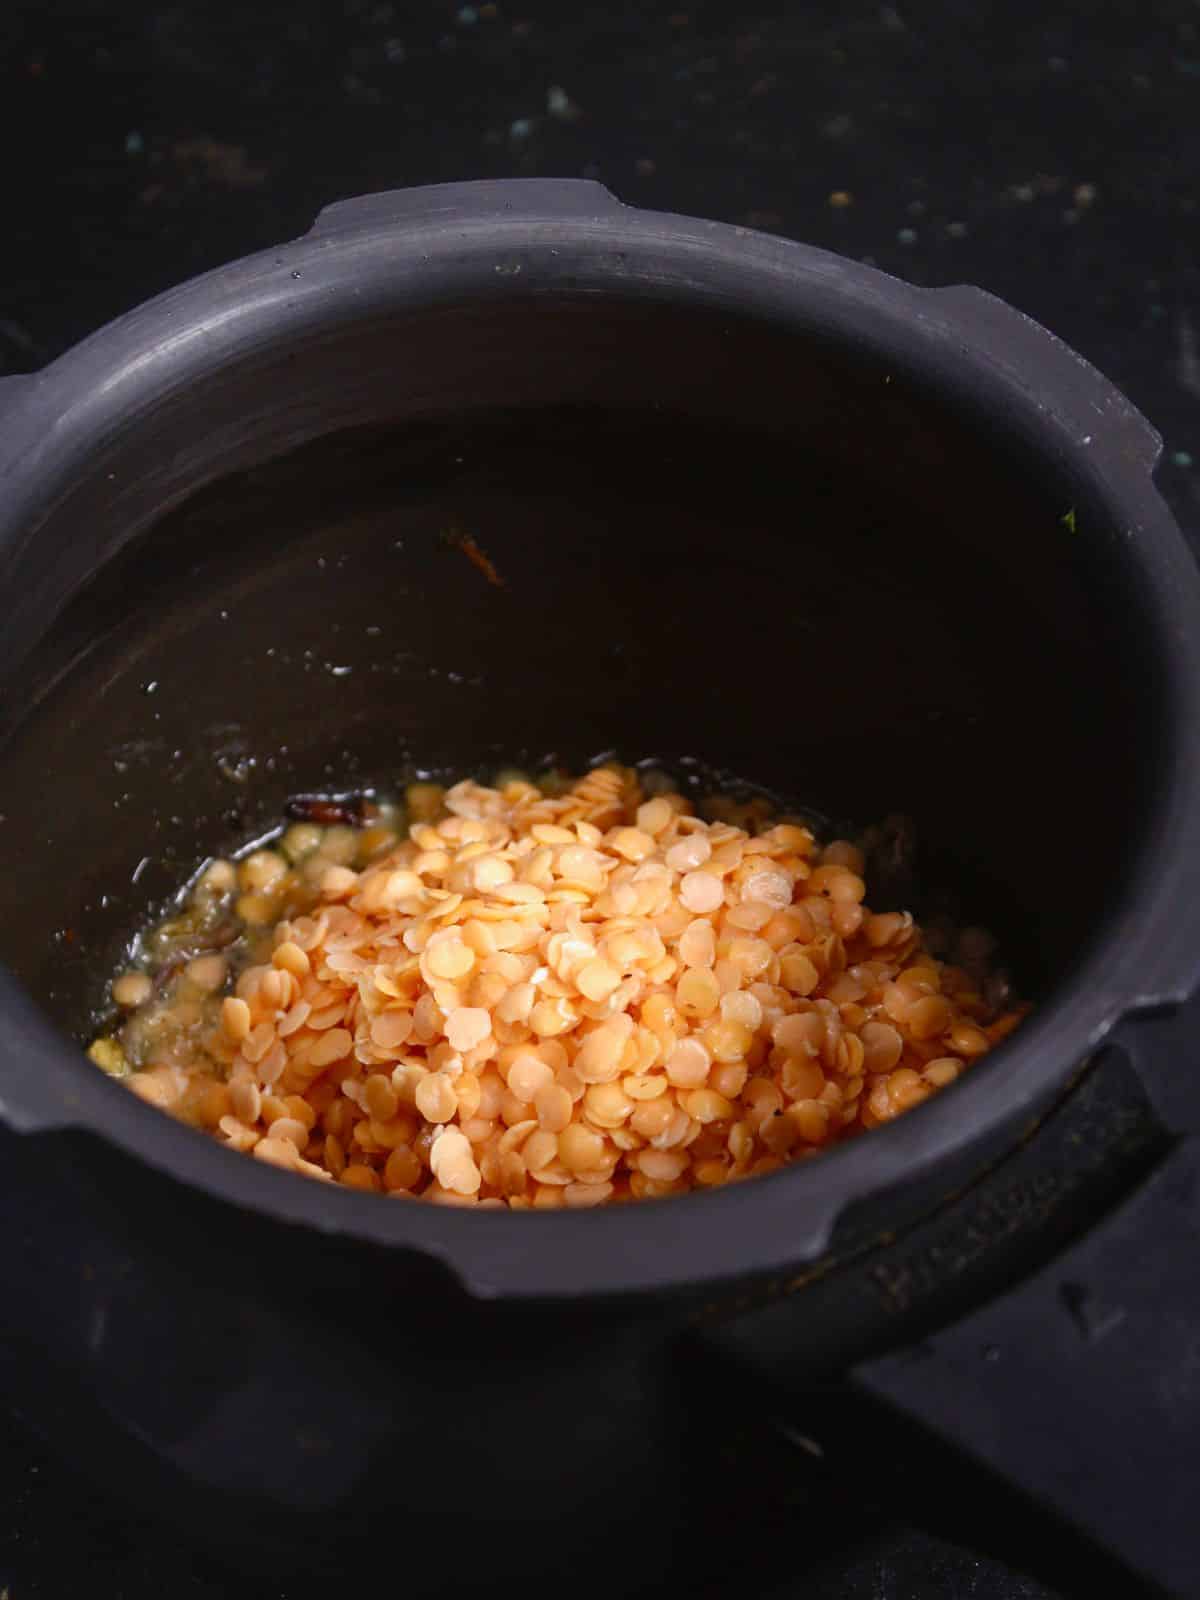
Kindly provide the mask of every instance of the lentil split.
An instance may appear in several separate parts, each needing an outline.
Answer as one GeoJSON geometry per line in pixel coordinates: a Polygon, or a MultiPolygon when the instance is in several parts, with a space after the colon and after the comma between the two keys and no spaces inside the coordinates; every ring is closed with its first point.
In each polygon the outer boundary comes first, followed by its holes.
{"type": "Polygon", "coordinates": [[[522,778],[409,787],[407,838],[384,809],[354,828],[310,803],[274,847],[209,865],[197,881],[188,910],[147,938],[148,968],[118,975],[111,993],[125,1020],[88,1053],[148,1101],[269,1164],[349,1187],[458,1205],[550,1209],[671,1195],[769,1172],[902,1114],[949,1084],[1020,1022],[981,930],[926,936],[908,912],[869,910],[863,849],[846,839],[820,847],[809,827],[724,799],[707,822],[676,792],[644,794],[637,770],[608,766],[547,792],[522,778]]]}

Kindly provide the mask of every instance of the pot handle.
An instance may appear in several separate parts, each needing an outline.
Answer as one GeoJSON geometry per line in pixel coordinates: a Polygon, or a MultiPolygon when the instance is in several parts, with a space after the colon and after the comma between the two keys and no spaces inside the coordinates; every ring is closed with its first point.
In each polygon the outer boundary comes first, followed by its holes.
{"type": "Polygon", "coordinates": [[[452,215],[456,224],[476,218],[543,216],[552,218],[602,216],[623,208],[621,202],[600,183],[585,179],[532,178],[511,180],[479,180],[437,184],[372,193],[336,202],[320,211],[306,237],[319,238],[349,232],[431,222],[442,216],[452,215]]]}
{"type": "Polygon", "coordinates": [[[1032,371],[1043,375],[1053,393],[1055,416],[1068,425],[1078,442],[1117,452],[1127,463],[1152,473],[1162,453],[1162,438],[1153,426],[1105,376],[1038,322],[985,290],[969,285],[953,285],[922,291],[937,305],[951,313],[954,336],[969,340],[976,353],[1024,385],[1032,371]]]}
{"type": "Polygon", "coordinates": [[[1200,1593],[1200,1529],[1194,1505],[1200,1474],[1200,1106],[1190,1069],[1165,1025],[1147,1019],[1126,1026],[1120,1039],[1175,1139],[1165,1158],[1131,1195],[1043,1269],[966,1317],[909,1347],[856,1368],[852,1386],[1003,1478],[1121,1561],[1132,1573],[1173,1595],[1200,1593]]]}

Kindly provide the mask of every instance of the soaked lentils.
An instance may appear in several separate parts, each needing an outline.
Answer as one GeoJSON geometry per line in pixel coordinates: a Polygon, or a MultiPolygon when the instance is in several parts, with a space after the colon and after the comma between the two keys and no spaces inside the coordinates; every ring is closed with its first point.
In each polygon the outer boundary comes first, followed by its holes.
{"type": "Polygon", "coordinates": [[[678,792],[645,793],[638,771],[611,765],[549,791],[522,779],[409,787],[405,838],[394,814],[291,825],[271,848],[207,864],[182,911],[145,937],[139,968],[115,978],[111,994],[124,1019],[88,1053],[143,1098],[254,1158],[328,1183],[456,1205],[549,1209],[670,1195],[764,1174],[894,1118],[950,1084],[1020,1022],[982,931],[924,933],[908,912],[869,910],[864,848],[844,839],[820,846],[808,826],[767,816],[765,802],[718,801],[705,821],[678,792]]]}

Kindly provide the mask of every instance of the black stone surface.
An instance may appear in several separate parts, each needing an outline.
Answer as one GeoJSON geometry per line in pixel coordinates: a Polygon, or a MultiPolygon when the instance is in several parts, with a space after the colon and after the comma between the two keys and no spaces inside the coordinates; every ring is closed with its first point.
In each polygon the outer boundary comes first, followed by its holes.
{"type": "MultiPolygon", "coordinates": [[[[12,5],[0,10],[0,129],[4,134],[4,226],[0,265],[0,373],[34,369],[109,318],[194,272],[302,232],[328,200],[371,189],[486,175],[596,176],[629,203],[710,215],[825,245],[921,283],[976,282],[1049,325],[1121,385],[1165,436],[1160,484],[1188,533],[1200,537],[1200,7],[1192,0],[1068,4],[753,0],[747,5],[649,0],[574,6],[543,0],[468,5],[370,0],[260,0],[243,8],[189,0],[147,6],[92,0],[12,5]]],[[[736,1500],[698,1524],[697,1545],[712,1553],[709,1591],[871,1600],[1043,1600],[1096,1589],[1098,1568],[1067,1548],[1046,1551],[1044,1530],[987,1483],[923,1499],[880,1463],[893,1459],[844,1396],[829,1399],[824,1431],[841,1431],[842,1449],[819,1460],[769,1427],[770,1398],[739,1391],[739,1422],[713,1439],[744,1481],[736,1500]]],[[[237,1579],[50,1463],[8,1419],[0,1421],[0,1600],[235,1596],[304,1600],[319,1586],[237,1579]]],[[[396,1581],[413,1591],[417,1574],[396,1541],[396,1581]]]]}

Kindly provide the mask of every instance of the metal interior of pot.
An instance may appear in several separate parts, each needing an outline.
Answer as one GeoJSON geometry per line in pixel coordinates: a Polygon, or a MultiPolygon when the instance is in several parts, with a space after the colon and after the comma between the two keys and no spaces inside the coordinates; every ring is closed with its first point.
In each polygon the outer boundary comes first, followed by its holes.
{"type": "Polygon", "coordinates": [[[5,692],[11,734],[0,779],[10,914],[0,920],[0,956],[65,1028],[82,1032],[125,938],[202,859],[272,823],[294,791],[390,784],[413,767],[471,772],[549,755],[578,766],[600,753],[702,759],[836,818],[865,824],[898,810],[916,821],[924,882],[954,890],[963,916],[995,927],[1024,988],[1039,993],[1084,952],[1122,886],[1125,842],[1151,798],[1161,665],[1143,635],[1139,577],[1127,544],[1088,497],[962,391],[943,397],[866,353],[715,311],[562,298],[454,308],[316,332],[305,348],[261,346],[131,417],[59,494],[27,556],[31,578],[52,568],[75,593],[5,692]]]}

